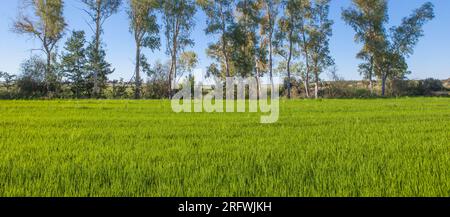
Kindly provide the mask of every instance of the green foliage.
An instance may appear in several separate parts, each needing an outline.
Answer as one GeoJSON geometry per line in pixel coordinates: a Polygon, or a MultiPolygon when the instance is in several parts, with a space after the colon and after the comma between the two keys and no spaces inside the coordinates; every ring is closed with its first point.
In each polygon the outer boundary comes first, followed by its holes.
{"type": "Polygon", "coordinates": [[[1,185],[0,196],[306,196],[376,196],[381,197],[426,196],[448,196],[450,170],[449,145],[449,98],[411,98],[407,99],[341,100],[303,100],[281,101],[280,121],[271,125],[260,125],[260,113],[209,113],[173,114],[168,101],[5,101],[0,104],[0,115],[5,126],[0,128],[0,181],[1,185]]]}
{"type": "Polygon", "coordinates": [[[156,61],[153,67],[148,69],[147,76],[148,76],[147,81],[144,87],[144,91],[143,92],[144,98],[151,99],[164,99],[169,98],[169,94],[167,90],[169,86],[168,77],[169,72],[170,68],[170,64],[164,64],[159,61],[156,61]]]}
{"type": "Polygon", "coordinates": [[[7,90],[11,88],[14,84],[14,82],[17,76],[15,75],[10,74],[6,72],[0,71],[0,82],[1,80],[3,81],[3,85],[6,89],[7,90]]]}
{"type": "Polygon", "coordinates": [[[125,99],[130,98],[130,97],[127,91],[128,90],[128,86],[126,82],[125,83],[122,77],[120,80],[114,80],[111,82],[112,86],[112,94],[111,98],[116,99],[125,99]]]}
{"type": "Polygon", "coordinates": [[[390,29],[390,36],[388,39],[386,49],[384,53],[385,56],[383,60],[384,71],[381,73],[391,78],[403,78],[407,71],[406,58],[413,54],[413,49],[418,42],[420,37],[424,36],[423,27],[426,23],[434,18],[434,5],[428,2],[423,5],[412,13],[409,17],[403,18],[401,25],[397,27],[395,26],[390,29]]]}
{"type": "Polygon", "coordinates": [[[444,89],[444,87],[442,81],[437,79],[429,78],[427,79],[425,79],[422,84],[425,94],[430,94],[431,92],[438,91],[443,91],[444,89]]]}
{"type": "Polygon", "coordinates": [[[46,70],[47,68],[45,60],[44,60],[38,56],[31,56],[30,58],[24,61],[21,65],[21,73],[17,81],[18,92],[19,97],[24,98],[33,98],[44,97],[47,93],[45,81],[46,70]]]}
{"type": "Polygon", "coordinates": [[[87,66],[86,51],[85,44],[86,46],[85,31],[73,31],[71,36],[66,43],[64,48],[66,51],[62,56],[61,67],[63,72],[68,79],[71,84],[71,88],[74,96],[77,98],[87,95],[87,85],[86,81],[87,73],[87,66]]]}
{"type": "Polygon", "coordinates": [[[98,50],[95,44],[95,39],[94,39],[89,45],[86,50],[87,63],[88,77],[87,75],[88,83],[88,89],[89,93],[91,93],[90,97],[95,98],[104,96],[104,92],[107,86],[108,79],[108,75],[112,74],[115,70],[111,65],[106,59],[106,52],[101,44],[98,50]],[[96,82],[97,82],[98,92],[98,96],[94,91],[96,82]]]}
{"type": "Polygon", "coordinates": [[[262,6],[263,14],[261,18],[261,23],[260,32],[262,39],[261,45],[268,56],[267,62],[268,66],[266,67],[269,74],[269,78],[273,89],[274,87],[273,74],[274,74],[273,70],[274,66],[274,59],[273,57],[275,53],[275,46],[277,42],[276,33],[279,29],[279,27],[277,24],[280,7],[281,3],[281,0],[261,0],[260,3],[262,6]]]}
{"type": "Polygon", "coordinates": [[[80,0],[85,6],[84,12],[89,16],[90,20],[87,24],[88,24],[94,35],[91,44],[88,48],[88,59],[91,73],[90,78],[90,86],[93,86],[89,89],[91,92],[91,97],[96,98],[102,97],[104,94],[105,83],[105,79],[113,70],[110,69],[110,65],[104,59],[105,55],[106,55],[103,47],[102,40],[101,36],[103,32],[103,26],[106,20],[114,14],[117,13],[122,3],[122,0],[80,0]]]}
{"type": "Polygon", "coordinates": [[[334,82],[330,82],[326,84],[324,89],[321,90],[321,95],[322,95],[326,98],[333,98],[337,99],[342,98],[369,98],[373,97],[372,93],[364,87],[355,87],[347,84],[347,82],[343,81],[336,81],[334,82]]]}
{"type": "Polygon", "coordinates": [[[60,86],[55,61],[56,60],[54,51],[59,41],[63,36],[66,25],[63,13],[64,4],[62,0],[32,0],[34,1],[24,2],[25,11],[30,8],[34,15],[28,15],[20,12],[19,17],[14,23],[13,31],[19,34],[27,34],[40,41],[42,45],[41,49],[46,55],[45,86],[46,90],[45,93],[47,97],[51,98],[58,94],[58,90],[60,86]]]}
{"type": "Polygon", "coordinates": [[[333,22],[329,18],[329,8],[330,0],[316,0],[311,7],[311,19],[310,19],[307,32],[309,37],[309,52],[311,63],[311,71],[314,75],[315,83],[315,98],[318,98],[319,94],[319,78],[320,74],[334,64],[334,59],[331,57],[329,47],[329,41],[332,35],[332,28],[333,22]]]}
{"type": "Polygon", "coordinates": [[[171,60],[171,64],[169,72],[169,96],[172,97],[172,92],[173,84],[176,80],[177,72],[177,65],[178,56],[186,47],[194,45],[194,40],[191,39],[191,33],[195,27],[195,23],[194,16],[196,12],[196,5],[194,1],[190,0],[171,0],[169,1],[161,1],[163,17],[164,26],[165,26],[166,48],[166,53],[170,56],[171,60]]]}
{"type": "Polygon", "coordinates": [[[360,65],[360,71],[365,77],[370,79],[375,73],[382,81],[382,95],[385,95],[386,79],[399,80],[403,79],[408,72],[408,67],[406,60],[413,52],[413,48],[418,42],[419,38],[423,36],[423,25],[434,18],[434,13],[433,4],[429,2],[424,4],[413,12],[409,17],[403,18],[401,25],[392,27],[389,32],[386,32],[386,24],[388,20],[387,7],[387,0],[353,0],[354,7],[343,11],[343,19],[356,31],[355,41],[364,43],[364,47],[357,56],[367,62],[360,65]]]}
{"type": "Polygon", "coordinates": [[[159,26],[157,23],[157,18],[155,13],[159,6],[158,2],[155,0],[130,0],[130,8],[128,12],[130,20],[130,30],[134,35],[137,46],[142,47],[148,48],[152,50],[159,49],[160,45],[159,30],[159,26]]]}
{"type": "Polygon", "coordinates": [[[33,15],[20,14],[19,19],[15,21],[13,29],[16,32],[20,34],[29,34],[38,39],[42,42],[43,48],[45,53],[46,52],[48,56],[58,41],[62,38],[64,30],[66,24],[64,19],[63,12],[64,5],[62,0],[34,0],[29,2],[29,4],[25,2],[24,6],[30,6],[33,12],[33,15]]]}
{"type": "Polygon", "coordinates": [[[233,6],[232,1],[226,0],[197,0],[197,4],[201,7],[206,14],[208,18],[206,21],[207,25],[205,32],[208,35],[219,35],[218,41],[210,44],[207,52],[209,57],[214,58],[221,66],[221,75],[218,75],[218,77],[229,77],[232,75],[233,71],[231,59],[232,45],[233,38],[231,33],[234,26],[235,26],[233,6]]]}
{"type": "Polygon", "coordinates": [[[260,11],[261,5],[255,0],[241,0],[236,2],[236,17],[237,23],[233,26],[232,37],[233,50],[231,58],[234,65],[236,75],[243,77],[256,76],[256,71],[258,55],[260,47],[258,43],[259,37],[257,30],[259,26],[261,17],[260,16],[260,11]]]}
{"type": "Polygon", "coordinates": [[[16,83],[16,75],[12,75],[6,72],[0,71],[0,99],[13,99],[15,96],[15,90],[13,89],[16,83]]]}
{"type": "Polygon", "coordinates": [[[167,54],[177,54],[178,51],[183,50],[186,46],[190,46],[194,45],[194,41],[190,37],[191,32],[195,26],[195,22],[193,18],[196,11],[195,5],[192,1],[188,0],[182,0],[178,1],[163,1],[162,6],[164,23],[165,28],[165,33],[167,41],[167,54]]]}
{"type": "Polygon", "coordinates": [[[183,76],[186,72],[190,78],[191,76],[192,78],[192,73],[195,67],[197,66],[198,62],[198,57],[196,53],[192,51],[187,51],[185,52],[184,52],[180,55],[178,63],[178,66],[180,70],[177,70],[180,72],[179,77],[183,76]]]}
{"type": "MultiPolygon", "coordinates": [[[[141,60],[146,61],[142,64],[148,64],[147,63],[145,57],[142,53],[142,48],[148,48],[152,50],[159,49],[160,45],[159,30],[159,26],[157,23],[157,18],[155,12],[160,6],[158,1],[154,0],[129,0],[129,8],[128,12],[130,20],[130,31],[134,36],[136,46],[135,67],[135,99],[141,99],[141,85],[142,81],[140,73],[141,69],[141,60]]],[[[146,65],[142,67],[147,67],[146,65]]]]}
{"type": "Polygon", "coordinates": [[[380,56],[385,45],[386,32],[385,25],[388,21],[388,6],[386,0],[353,0],[353,6],[343,11],[342,16],[343,20],[355,30],[355,42],[363,44],[363,47],[357,55],[358,58],[365,61],[359,65],[359,72],[365,79],[369,81],[369,87],[371,92],[373,92],[373,79],[375,76],[376,65],[379,60],[378,56],[380,56]]]}
{"type": "MultiPolygon", "coordinates": [[[[102,32],[102,26],[106,19],[107,19],[114,14],[117,13],[122,3],[122,0],[81,0],[82,3],[86,6],[86,10],[84,10],[90,17],[92,22],[95,23],[97,22],[95,21],[99,21],[100,26],[97,26],[100,28],[95,30],[96,31],[102,32]]],[[[95,28],[90,28],[93,29],[95,28]]]]}

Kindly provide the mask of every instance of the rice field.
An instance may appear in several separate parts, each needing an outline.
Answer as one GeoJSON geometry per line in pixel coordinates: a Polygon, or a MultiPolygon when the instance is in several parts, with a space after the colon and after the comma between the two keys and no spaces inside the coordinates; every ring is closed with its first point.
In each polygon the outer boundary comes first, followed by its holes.
{"type": "Polygon", "coordinates": [[[0,101],[0,196],[56,196],[60,197],[97,196],[164,196],[323,196],[327,197],[356,196],[450,196],[450,98],[403,98],[399,99],[300,100],[280,101],[280,120],[274,124],[259,124],[261,113],[173,113],[169,101],[0,101]]]}

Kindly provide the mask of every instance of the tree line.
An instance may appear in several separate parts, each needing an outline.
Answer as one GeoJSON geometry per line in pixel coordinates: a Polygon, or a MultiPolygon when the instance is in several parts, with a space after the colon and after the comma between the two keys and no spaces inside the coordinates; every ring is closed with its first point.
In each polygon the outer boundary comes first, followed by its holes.
{"type": "MultiPolygon", "coordinates": [[[[64,0],[22,0],[26,10],[20,12],[13,24],[13,32],[23,35],[29,35],[41,43],[40,49],[46,58],[32,56],[21,64],[21,74],[17,77],[4,72],[0,74],[4,81],[3,85],[8,93],[15,89],[21,94],[16,94],[15,98],[45,97],[52,98],[68,95],[74,98],[104,98],[108,89],[113,98],[124,96],[137,99],[144,98],[170,98],[173,94],[174,85],[184,76],[194,81],[192,72],[198,63],[197,53],[188,50],[196,45],[191,35],[196,23],[194,17],[198,10],[204,11],[207,16],[205,34],[218,39],[208,45],[207,55],[215,61],[207,67],[207,76],[222,78],[234,76],[255,77],[260,86],[262,77],[267,76],[270,80],[270,85],[274,88],[274,75],[279,74],[284,76],[283,91],[287,98],[291,98],[293,92],[302,92],[304,96],[317,98],[324,95],[323,90],[328,86],[320,78],[321,74],[328,71],[335,73],[335,63],[330,53],[329,44],[332,33],[333,20],[329,18],[330,0],[133,0],[80,0],[84,8],[79,12],[86,14],[90,21],[86,24],[92,32],[91,40],[87,38],[86,32],[73,30],[64,45],[62,52],[58,52],[58,45],[67,31],[67,24],[64,15],[64,0]],[[108,76],[115,71],[111,64],[105,59],[106,55],[105,44],[103,40],[104,25],[110,17],[116,14],[121,8],[125,8],[129,22],[129,32],[133,36],[135,47],[133,78],[129,81],[108,81],[108,76]],[[167,64],[159,62],[150,64],[147,53],[164,47],[170,60],[167,64]],[[161,44],[161,36],[165,38],[165,45],[161,44]],[[131,87],[132,94],[127,93],[131,87]]],[[[355,32],[354,41],[362,45],[362,49],[356,55],[361,61],[359,71],[364,78],[371,96],[376,94],[374,89],[376,80],[380,81],[381,91],[380,95],[385,97],[387,84],[403,81],[409,72],[406,60],[412,54],[419,39],[424,35],[423,26],[434,17],[433,5],[429,2],[424,4],[402,20],[401,25],[388,27],[388,0],[352,0],[352,5],[342,11],[342,18],[355,32]]]]}

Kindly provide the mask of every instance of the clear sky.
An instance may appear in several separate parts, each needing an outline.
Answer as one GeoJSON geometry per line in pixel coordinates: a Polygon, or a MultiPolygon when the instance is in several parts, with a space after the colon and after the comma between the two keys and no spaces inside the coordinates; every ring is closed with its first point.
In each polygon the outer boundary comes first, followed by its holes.
{"type": "MultiPolygon", "coordinates": [[[[436,18],[425,26],[425,37],[421,38],[413,56],[408,59],[409,68],[413,73],[407,77],[411,79],[421,79],[431,77],[445,79],[450,77],[450,0],[430,0],[435,6],[436,18]]],[[[40,46],[38,42],[26,36],[20,36],[10,31],[14,19],[17,15],[20,0],[4,0],[0,7],[0,71],[5,71],[17,74],[21,62],[33,53],[38,54],[40,52],[31,50],[40,46]]],[[[104,41],[106,45],[108,62],[111,62],[116,71],[109,79],[123,78],[128,81],[133,75],[133,62],[135,46],[128,27],[129,22],[126,13],[126,8],[122,7],[120,12],[109,19],[105,25],[104,41]]],[[[331,53],[335,60],[338,70],[338,74],[347,79],[362,79],[357,70],[357,65],[361,62],[354,57],[360,49],[360,45],[355,44],[353,40],[354,36],[354,31],[341,20],[341,10],[351,5],[350,0],[332,0],[331,11],[331,17],[335,23],[333,29],[334,33],[331,42],[331,53]]],[[[197,45],[189,49],[198,53],[200,63],[199,68],[204,69],[210,62],[205,53],[208,43],[215,39],[204,34],[206,16],[199,10],[195,18],[197,24],[192,36],[197,45]]],[[[65,11],[64,11],[68,25],[67,30],[85,30],[90,39],[92,34],[86,23],[87,16],[79,9],[81,6],[78,0],[65,0],[65,11]]],[[[427,0],[389,0],[389,6],[390,26],[400,24],[402,18],[408,15],[427,0]]],[[[164,61],[168,59],[163,45],[159,51],[152,52],[148,50],[144,51],[150,61],[159,60],[164,61]]],[[[61,50],[66,39],[65,37],[60,43],[59,50],[61,50]]],[[[161,30],[161,38],[163,38],[163,30],[161,30]]]]}

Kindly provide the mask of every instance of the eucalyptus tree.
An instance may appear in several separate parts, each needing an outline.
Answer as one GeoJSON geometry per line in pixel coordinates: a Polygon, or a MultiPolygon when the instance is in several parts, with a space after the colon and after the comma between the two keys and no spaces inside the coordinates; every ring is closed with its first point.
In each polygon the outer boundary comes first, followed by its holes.
{"type": "Polygon", "coordinates": [[[260,21],[260,3],[256,0],[239,0],[236,5],[236,18],[237,22],[236,27],[233,34],[233,43],[234,47],[233,56],[233,60],[235,64],[235,68],[239,75],[243,77],[253,76],[258,77],[259,72],[258,69],[258,60],[259,45],[258,40],[259,40],[257,31],[259,27],[260,21]]]}
{"type": "Polygon", "coordinates": [[[369,82],[369,89],[373,95],[373,78],[375,74],[376,57],[379,56],[384,48],[386,35],[385,25],[388,21],[387,6],[387,0],[353,0],[353,6],[347,9],[342,12],[342,17],[345,22],[355,30],[355,42],[363,44],[363,47],[357,55],[358,58],[365,61],[359,65],[359,71],[369,82]]]}
{"type": "Polygon", "coordinates": [[[122,0],[80,0],[86,7],[82,10],[90,17],[90,22],[87,22],[90,28],[94,35],[93,39],[92,46],[89,47],[90,55],[89,61],[92,69],[92,78],[93,86],[92,95],[97,98],[100,94],[102,85],[101,82],[106,82],[101,80],[106,77],[105,72],[111,72],[111,69],[103,67],[110,66],[110,64],[106,63],[104,59],[104,50],[102,47],[102,43],[101,36],[103,32],[103,26],[107,19],[116,13],[117,13],[122,3],[122,0]]]}
{"type": "Polygon", "coordinates": [[[330,38],[332,35],[332,29],[333,21],[329,19],[329,8],[330,0],[314,0],[313,6],[311,9],[311,19],[308,32],[309,32],[310,42],[310,49],[309,53],[311,61],[312,66],[311,68],[314,75],[315,83],[315,98],[318,99],[319,83],[319,78],[320,74],[330,66],[334,65],[334,59],[330,56],[329,43],[330,38]]]}
{"type": "Polygon", "coordinates": [[[419,40],[424,34],[423,26],[435,17],[434,12],[434,7],[432,3],[428,2],[412,12],[410,16],[403,18],[400,26],[394,26],[390,28],[390,34],[386,41],[386,45],[380,57],[379,69],[378,71],[382,81],[382,95],[385,95],[386,85],[386,81],[389,77],[392,80],[399,79],[403,79],[407,71],[408,66],[406,60],[409,56],[413,54],[415,45],[417,44],[419,40]]]}
{"type": "Polygon", "coordinates": [[[63,36],[66,25],[63,13],[64,4],[62,0],[24,0],[23,2],[27,9],[31,7],[32,15],[21,12],[20,11],[19,18],[14,22],[13,31],[19,34],[24,34],[29,35],[40,41],[42,45],[41,50],[46,54],[45,83],[47,94],[51,91],[51,84],[55,82],[56,77],[54,68],[52,62],[55,58],[54,50],[56,49],[57,44],[63,36]]]}
{"type": "Polygon", "coordinates": [[[268,47],[268,66],[269,76],[271,84],[272,90],[275,88],[273,78],[273,64],[274,44],[276,39],[275,35],[277,30],[277,24],[278,18],[281,2],[281,0],[260,0],[261,6],[262,4],[263,14],[261,21],[261,36],[262,34],[264,44],[268,47]]]}
{"type": "Polygon", "coordinates": [[[413,12],[410,16],[403,19],[400,26],[391,28],[387,32],[385,26],[388,20],[386,0],[354,0],[354,7],[343,11],[343,19],[356,31],[355,41],[365,43],[363,48],[357,56],[367,62],[360,65],[360,69],[370,81],[374,74],[380,79],[382,88],[381,93],[384,97],[386,90],[386,82],[388,78],[394,79],[399,78],[403,78],[407,71],[407,67],[406,58],[413,54],[413,48],[418,42],[419,38],[423,36],[423,25],[434,18],[434,13],[433,4],[427,2],[413,12]]]}
{"type": "Polygon", "coordinates": [[[310,93],[309,86],[310,88],[311,70],[311,60],[309,52],[311,48],[311,38],[309,32],[310,29],[309,26],[312,16],[312,8],[310,0],[300,0],[296,3],[298,4],[297,11],[298,15],[300,18],[298,21],[299,34],[298,43],[300,52],[300,56],[301,56],[304,62],[304,66],[301,71],[300,75],[303,81],[305,90],[305,95],[308,99],[310,97],[310,93]]]}
{"type": "Polygon", "coordinates": [[[208,49],[208,55],[214,58],[219,61],[222,66],[222,71],[226,77],[231,77],[232,66],[231,59],[231,33],[232,29],[235,25],[233,13],[234,13],[233,8],[234,9],[233,1],[227,0],[197,0],[197,3],[202,9],[208,17],[207,21],[207,26],[204,32],[208,35],[219,35],[219,41],[210,45],[208,49]]]}
{"type": "Polygon", "coordinates": [[[292,73],[291,69],[292,63],[294,58],[298,57],[299,53],[298,47],[296,46],[300,39],[299,36],[299,25],[300,21],[304,18],[299,12],[302,6],[303,1],[299,0],[293,1],[288,0],[281,2],[283,3],[284,15],[278,20],[279,30],[276,35],[275,48],[275,52],[282,57],[285,61],[280,64],[284,64],[287,72],[287,80],[288,78],[287,87],[288,94],[287,96],[290,100],[291,96],[291,77],[292,73]]]}
{"type": "Polygon", "coordinates": [[[130,32],[133,34],[136,48],[135,63],[135,93],[134,97],[137,99],[141,98],[141,88],[142,80],[140,75],[142,54],[141,55],[142,48],[148,48],[152,50],[160,48],[159,27],[157,23],[157,18],[155,13],[159,6],[159,2],[155,0],[129,0],[129,8],[128,12],[130,20],[130,32]]]}
{"type": "Polygon", "coordinates": [[[169,97],[172,98],[172,90],[174,87],[174,81],[176,80],[177,70],[177,60],[180,54],[186,47],[194,45],[194,41],[191,38],[191,33],[195,26],[194,16],[196,12],[196,6],[194,1],[190,0],[165,0],[161,1],[162,5],[162,10],[163,14],[162,18],[164,23],[165,28],[166,48],[166,52],[170,57],[171,61],[169,73],[169,91],[169,97]]]}
{"type": "Polygon", "coordinates": [[[371,94],[372,96],[374,93],[374,84],[373,79],[376,75],[375,71],[376,69],[375,59],[373,55],[366,51],[361,51],[357,54],[357,58],[358,58],[364,61],[358,65],[358,71],[363,77],[363,79],[368,81],[368,87],[371,94]]]}

